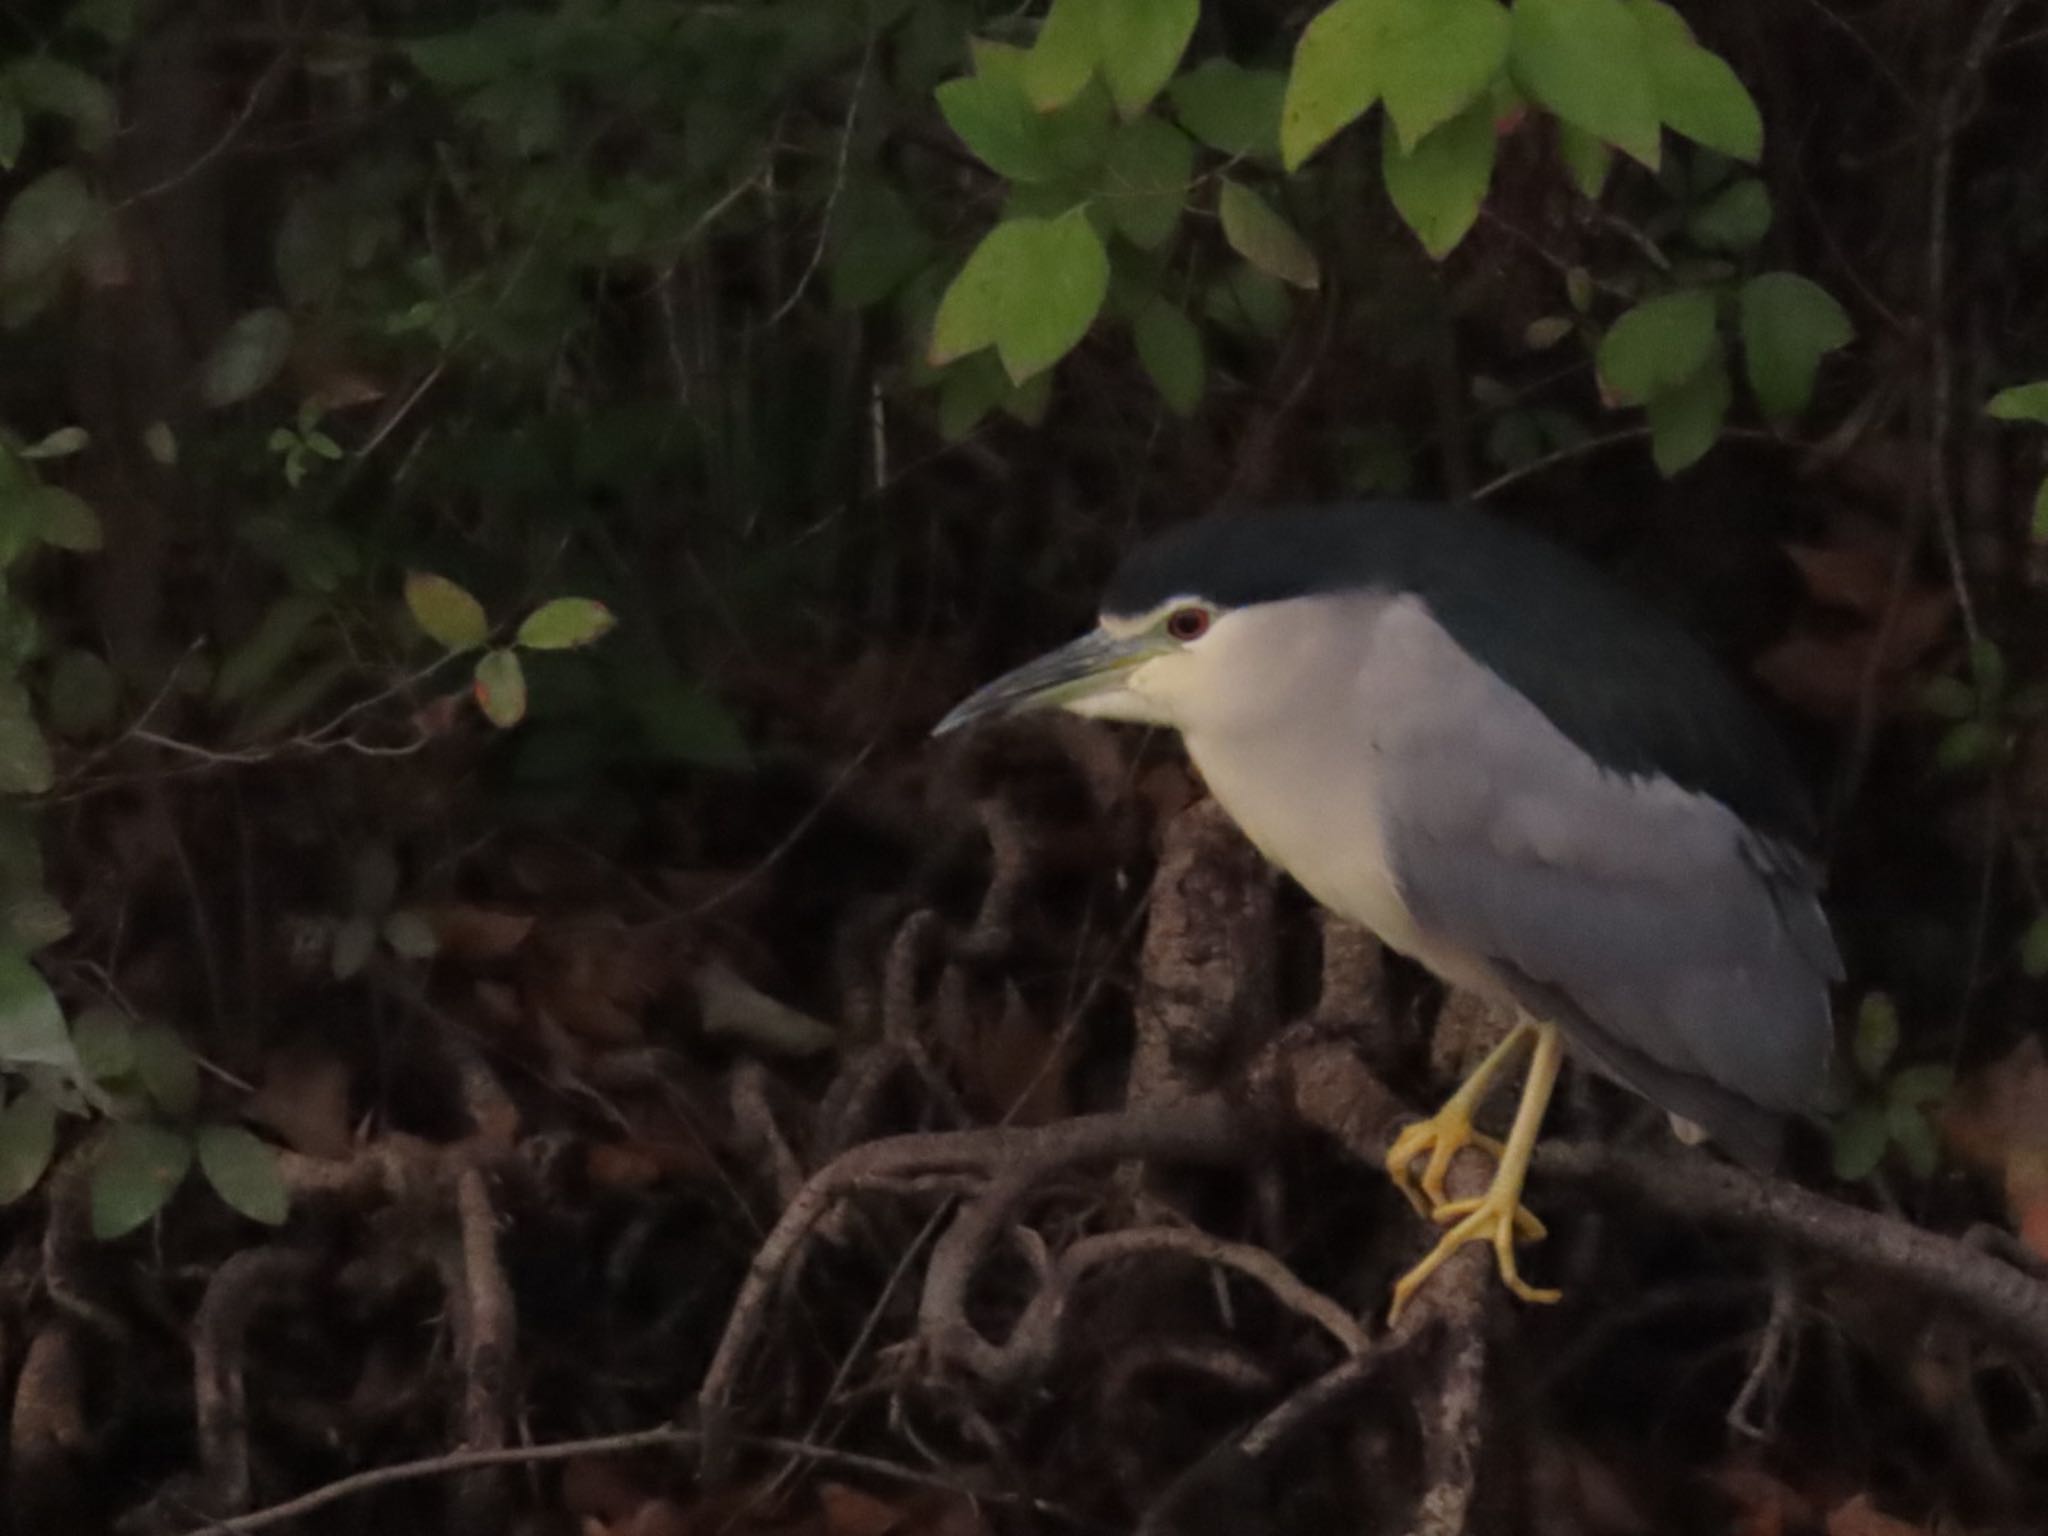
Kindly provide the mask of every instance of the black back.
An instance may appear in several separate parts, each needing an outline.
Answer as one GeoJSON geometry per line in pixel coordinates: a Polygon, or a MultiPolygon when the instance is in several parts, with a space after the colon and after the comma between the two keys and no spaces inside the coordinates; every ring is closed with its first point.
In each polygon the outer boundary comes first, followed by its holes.
{"type": "Polygon", "coordinates": [[[1134,617],[1176,596],[1197,596],[1228,608],[1351,589],[1415,593],[1458,643],[1527,697],[1561,732],[1606,767],[1634,776],[1661,775],[1727,805],[1759,832],[1801,844],[1813,835],[1812,808],[1774,732],[1710,654],[1681,629],[1573,552],[1469,507],[1373,502],[1218,516],[1179,526],[1132,551],[1113,578],[1101,603],[1104,614],[1134,617]]]}

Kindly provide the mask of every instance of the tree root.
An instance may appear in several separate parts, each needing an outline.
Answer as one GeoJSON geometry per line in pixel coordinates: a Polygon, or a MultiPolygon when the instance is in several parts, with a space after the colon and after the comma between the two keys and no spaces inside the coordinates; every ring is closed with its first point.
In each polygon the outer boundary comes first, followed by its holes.
{"type": "Polygon", "coordinates": [[[697,1399],[705,1438],[702,1455],[705,1479],[715,1482],[728,1466],[731,1446],[731,1403],[738,1376],[766,1322],[775,1292],[791,1277],[811,1230],[840,1199],[873,1180],[959,1171],[979,1172],[1002,1183],[996,1201],[986,1189],[977,1201],[993,1211],[954,1246],[959,1254],[977,1253],[998,1220],[1031,1183],[1058,1168],[1132,1156],[1210,1163],[1241,1161],[1251,1155],[1258,1141],[1245,1117],[1218,1097],[1208,1096],[1157,1108],[1079,1117],[1038,1128],[1001,1127],[897,1136],[857,1146],[811,1176],[769,1233],[750,1265],[697,1399]],[[1013,1171],[1026,1171],[1030,1178],[1018,1181],[1013,1171]]]}
{"type": "MultiPolygon", "coordinates": [[[[474,1165],[456,1174],[451,1191],[458,1239],[441,1260],[462,1383],[457,1428],[463,1448],[490,1452],[505,1446],[507,1409],[516,1347],[517,1309],[498,1254],[495,1212],[484,1173],[474,1165]]],[[[501,1479],[480,1470],[458,1481],[453,1529],[468,1536],[504,1529],[501,1479]]]]}
{"type": "Polygon", "coordinates": [[[239,1513],[249,1509],[253,1493],[244,1366],[247,1330],[258,1308],[312,1273],[314,1262],[309,1254],[278,1248],[258,1248],[235,1254],[219,1267],[208,1284],[193,1322],[194,1398],[206,1509],[219,1513],[239,1513]]]}

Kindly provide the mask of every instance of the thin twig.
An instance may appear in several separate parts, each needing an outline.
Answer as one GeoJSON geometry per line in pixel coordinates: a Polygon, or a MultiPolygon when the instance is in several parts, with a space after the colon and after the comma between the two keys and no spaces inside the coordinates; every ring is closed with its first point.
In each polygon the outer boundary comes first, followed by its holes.
{"type": "Polygon", "coordinates": [[[847,170],[861,102],[874,52],[874,35],[870,33],[864,46],[840,138],[833,179],[821,214],[817,238],[806,266],[788,296],[767,319],[766,326],[771,328],[786,319],[803,297],[821,264],[828,245],[833,219],[847,180],[847,170]]]}
{"type": "Polygon", "coordinates": [[[1957,597],[1966,635],[1973,645],[1981,638],[1966,571],[1949,480],[1949,460],[1954,380],[1948,321],[1948,227],[1955,151],[1968,103],[1976,88],[1990,54],[2021,0],[1991,0],[1978,19],[1961,62],[1944,94],[1936,119],[1934,155],[1930,167],[1926,264],[1926,316],[1930,345],[1930,391],[1927,456],[1927,495],[1957,597]]]}
{"type": "MultiPolygon", "coordinates": [[[[239,1536],[297,1520],[318,1510],[390,1486],[497,1467],[542,1464],[658,1448],[698,1446],[705,1438],[704,1432],[672,1425],[612,1435],[483,1450],[460,1450],[358,1472],[246,1515],[193,1527],[185,1536],[239,1536]]],[[[785,1437],[739,1436],[746,1447],[955,1494],[967,1491],[959,1481],[882,1459],[785,1437]]],[[[1014,1494],[975,1490],[972,1497],[989,1502],[1019,1505],[1078,1524],[1079,1517],[1049,1501],[1014,1494]]]]}
{"type": "Polygon", "coordinates": [[[222,155],[240,135],[261,105],[272,84],[296,58],[296,49],[288,49],[276,56],[258,77],[239,111],[214,143],[184,167],[163,180],[130,196],[117,205],[117,211],[162,196],[189,181],[222,155]]]}

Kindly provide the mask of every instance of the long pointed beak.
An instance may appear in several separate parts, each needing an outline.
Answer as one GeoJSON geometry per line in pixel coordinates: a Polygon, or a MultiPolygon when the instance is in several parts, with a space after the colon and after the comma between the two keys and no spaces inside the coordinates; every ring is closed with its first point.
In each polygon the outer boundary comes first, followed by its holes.
{"type": "Polygon", "coordinates": [[[1148,632],[1119,637],[1099,628],[996,679],[965,699],[938,723],[931,735],[943,735],[980,720],[1014,715],[1030,711],[1069,706],[1120,687],[1128,671],[1162,653],[1160,638],[1148,632]]]}

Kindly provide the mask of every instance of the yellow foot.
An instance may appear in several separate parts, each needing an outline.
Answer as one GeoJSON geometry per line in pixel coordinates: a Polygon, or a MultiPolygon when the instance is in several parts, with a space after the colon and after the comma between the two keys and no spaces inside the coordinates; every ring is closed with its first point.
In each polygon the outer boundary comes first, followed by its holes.
{"type": "Polygon", "coordinates": [[[1519,1204],[1519,1180],[1498,1179],[1483,1197],[1439,1203],[1434,1219],[1450,1226],[1429,1254],[1395,1284],[1388,1322],[1396,1321],[1408,1301],[1448,1258],[1468,1243],[1489,1242],[1493,1246],[1501,1279],[1515,1295],[1528,1302],[1554,1303],[1561,1299],[1561,1291],[1533,1287],[1519,1276],[1514,1249],[1517,1240],[1537,1240],[1546,1234],[1542,1223],[1519,1204]]]}
{"type": "Polygon", "coordinates": [[[1477,1130],[1466,1107],[1455,1099],[1430,1118],[1409,1125],[1401,1131],[1387,1153],[1386,1166],[1389,1178],[1423,1217],[1432,1219],[1449,1200],[1444,1186],[1453,1158],[1467,1146],[1476,1146],[1490,1155],[1498,1165],[1504,1150],[1500,1141],[1477,1130]],[[1418,1185],[1413,1175],[1413,1162],[1427,1153],[1428,1160],[1418,1185]]]}

